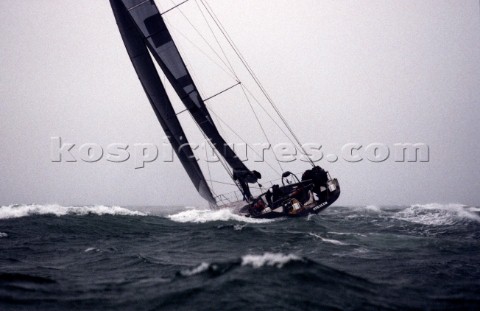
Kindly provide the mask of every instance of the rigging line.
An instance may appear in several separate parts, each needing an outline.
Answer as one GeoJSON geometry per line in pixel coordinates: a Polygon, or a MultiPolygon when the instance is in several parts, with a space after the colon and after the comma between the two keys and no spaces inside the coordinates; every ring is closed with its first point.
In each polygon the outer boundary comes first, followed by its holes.
{"type": "Polygon", "coordinates": [[[222,33],[229,44],[234,51],[242,62],[251,75],[254,80],[257,84],[268,100],[273,104],[273,100],[272,99],[256,75],[253,70],[244,57],[234,42],[228,34],[225,28],[222,24],[219,19],[215,14],[212,9],[206,1],[200,0],[216,24],[219,29],[222,33]]]}
{"type": "MultiPolygon", "coordinates": [[[[224,162],[225,160],[218,154],[216,149],[212,144],[198,124],[194,122],[197,126],[199,130],[210,145],[212,149],[216,154],[219,160],[229,176],[233,179],[233,174],[230,170],[229,166],[224,162]]],[[[187,21],[190,25],[202,38],[222,62],[224,61],[221,58],[218,54],[211,46],[201,34],[198,30],[190,21],[180,8],[178,10],[187,21]]],[[[174,28],[193,45],[202,52],[204,52],[177,29],[173,27],[174,28]]],[[[226,72],[224,68],[223,68],[209,57],[213,63],[217,64],[223,71],[227,73],[227,75],[231,75],[227,72],[226,72]]],[[[191,69],[190,72],[193,76],[195,74],[194,73],[191,69]]],[[[177,113],[177,115],[185,111],[186,110],[180,111],[182,112],[177,113]]],[[[170,1],[174,4],[175,4],[172,0],[170,1]]],[[[169,22],[169,26],[171,26],[170,24],[169,22]]],[[[224,64],[228,67],[225,63],[224,64]]],[[[191,66],[188,67],[192,68],[191,66]]]]}
{"type": "Polygon", "coordinates": [[[177,8],[183,4],[189,1],[190,0],[186,0],[182,2],[167,10],[162,13],[159,14],[162,15],[163,15],[175,9],[176,8],[177,8]]]}
{"type": "Polygon", "coordinates": [[[205,148],[205,155],[207,158],[206,163],[207,161],[208,178],[209,176],[211,191],[214,192],[213,188],[213,184],[211,180],[212,177],[210,168],[210,164],[209,164],[207,151],[205,148]]]}
{"type": "MultiPolygon", "coordinates": [[[[229,87],[203,100],[205,102],[233,88],[241,83],[239,80],[236,84],[229,87]]],[[[188,108],[186,108],[176,113],[176,115],[178,115],[184,112],[188,111],[188,108]]]]}
{"type": "MultiPolygon", "coordinates": [[[[232,73],[235,77],[237,81],[239,81],[238,77],[235,72],[235,71],[219,41],[212,28],[210,24],[206,18],[205,15],[199,6],[197,1],[195,1],[205,21],[217,43],[225,58],[228,63],[228,66],[225,62],[218,54],[212,46],[208,42],[205,38],[198,30],[190,21],[182,11],[183,10],[179,9],[180,12],[187,21],[216,55],[225,66],[229,67],[232,73]]],[[[259,83],[258,79],[253,72],[234,45],[232,47],[237,54],[237,55],[245,66],[249,71],[258,85],[259,83]]],[[[308,155],[301,145],[297,137],[297,142],[301,150],[296,147],[299,151],[303,152],[304,155],[308,157],[308,155]]],[[[203,53],[205,54],[203,51],[184,35],[180,31],[179,33],[183,36],[192,44],[203,53]]],[[[202,0],[200,0],[204,6],[207,11],[215,22],[215,20],[206,7],[202,0]]],[[[288,124],[286,124],[287,128],[295,138],[293,131],[289,128],[288,124]]],[[[225,32],[224,35],[227,41],[231,40],[225,32]]],[[[223,32],[221,26],[217,24],[217,27],[223,32]]],[[[211,60],[219,66],[218,63],[214,62],[209,56],[210,61],[211,60]]],[[[260,123],[257,116],[257,121],[262,128],[260,123]]],[[[226,72],[223,67],[219,67],[225,72],[226,72]]],[[[281,131],[288,137],[283,130],[281,131]]],[[[289,139],[294,145],[296,144],[289,139]]],[[[286,120],[282,120],[285,124],[286,120]]],[[[232,45],[233,42],[228,42],[232,45]]],[[[273,122],[278,125],[275,121],[273,122]]],[[[280,115],[281,119],[283,117],[280,115]]],[[[283,171],[283,168],[280,169],[283,171]]],[[[279,114],[279,110],[277,113],[279,114]]],[[[182,113],[183,111],[179,112],[182,113]]]]}
{"type": "Polygon", "coordinates": [[[277,122],[270,114],[266,109],[259,101],[249,89],[245,86],[245,89],[248,93],[254,99],[256,103],[267,115],[271,120],[285,136],[294,146],[296,149],[297,150],[299,149],[295,142],[292,139],[277,122]]]}
{"type": "MultiPolygon", "coordinates": [[[[195,2],[201,14],[209,28],[213,36],[223,55],[230,66],[230,67],[232,71],[235,75],[237,79],[238,80],[239,80],[231,63],[217,37],[201,8],[197,0],[195,0],[195,2]]],[[[269,144],[272,145],[264,128],[259,119],[257,114],[254,109],[251,102],[246,93],[242,84],[242,91],[245,96],[250,107],[266,139],[269,144]]],[[[282,172],[284,171],[279,161],[277,161],[277,162],[282,172]]],[[[205,5],[202,0],[200,0],[204,6],[205,8],[205,5]]],[[[240,81],[237,82],[240,83],[240,81]]],[[[205,101],[209,99],[204,100],[205,101]]]]}
{"type": "Polygon", "coordinates": [[[219,181],[213,180],[209,180],[209,182],[210,182],[227,185],[236,186],[236,185],[235,183],[231,183],[219,181]]]}
{"type": "MultiPolygon", "coordinates": [[[[238,76],[235,71],[235,70],[226,53],[224,49],[220,43],[213,29],[200,6],[197,0],[195,0],[195,2],[204,20],[217,44],[225,59],[228,64],[231,71],[234,75],[237,81],[239,82],[235,85],[237,85],[241,83],[238,76]]],[[[271,144],[265,132],[263,127],[260,122],[250,102],[249,103],[249,104],[253,111],[257,121],[265,136],[265,137],[269,143],[271,146],[271,144]]],[[[246,96],[245,92],[242,86],[242,90],[245,95],[247,99],[248,102],[249,100],[247,96],[246,96]]],[[[281,171],[283,172],[283,168],[280,166],[281,171]]],[[[211,98],[208,98],[203,101],[206,101],[210,99],[211,98]]]]}
{"type": "MultiPolygon", "coordinates": [[[[218,53],[211,45],[206,39],[200,32],[192,23],[188,18],[183,12],[180,8],[178,10],[188,23],[196,32],[208,46],[225,66],[228,68],[228,66],[221,57],[218,53]]],[[[232,71],[231,74],[235,76],[235,75],[232,71]]],[[[172,0],[169,1],[175,4],[172,0]]]]}
{"type": "MultiPolygon", "coordinates": [[[[203,86],[202,80],[198,79],[197,76],[196,72],[188,59],[184,58],[183,60],[187,69],[187,70],[190,74],[193,80],[197,87],[197,93],[198,91],[200,97],[202,97],[202,90],[206,89],[203,86]]],[[[186,54],[182,52],[183,48],[177,46],[177,48],[181,54],[186,55],[186,54]]],[[[189,93],[188,93],[187,96],[191,94],[189,93]]],[[[182,98],[181,98],[182,100],[184,99],[182,98]]]]}
{"type": "Polygon", "coordinates": [[[221,157],[218,151],[215,147],[211,141],[206,135],[201,128],[198,123],[194,122],[197,126],[199,130],[202,134],[206,141],[212,149],[212,150],[215,154],[219,160],[219,161],[225,169],[228,175],[233,179],[233,173],[231,169],[225,159],[222,158],[224,157],[221,157]]]}
{"type": "Polygon", "coordinates": [[[197,0],[195,0],[195,2],[204,20],[213,36],[225,59],[228,64],[229,65],[232,72],[236,78],[238,81],[239,79],[231,63],[217,37],[206,17],[203,11],[200,7],[197,0]]]}
{"type": "MultiPolygon", "coordinates": [[[[182,59],[187,70],[190,74],[192,76],[192,80],[197,83],[197,90],[200,94],[201,93],[201,89],[203,89],[203,87],[198,88],[198,84],[201,84],[201,80],[197,79],[196,78],[196,74],[193,69],[193,67],[190,63],[187,58],[183,57],[182,58],[182,59]]],[[[184,47],[177,44],[175,44],[180,55],[180,56],[184,55],[185,57],[186,53],[182,52],[184,47]]],[[[165,20],[164,20],[168,27],[172,27],[173,28],[180,33],[178,30],[165,20]]],[[[178,113],[175,114],[177,115],[181,114],[180,113],[185,111],[187,109],[184,109],[184,110],[178,113]]]]}
{"type": "MultiPolygon", "coordinates": [[[[234,75],[238,83],[235,85],[229,88],[229,89],[241,83],[238,76],[235,71],[235,70],[226,53],[224,49],[220,43],[213,29],[200,6],[197,0],[195,0],[196,5],[202,16],[211,33],[217,44],[225,59],[228,64],[231,71],[234,75]]],[[[271,144],[261,123],[250,102],[247,95],[246,95],[242,85],[242,90],[251,108],[262,131],[270,145],[272,145],[271,144]]],[[[212,96],[204,100],[204,102],[208,100],[214,96],[212,96]]],[[[280,166],[281,171],[283,172],[283,168],[281,166],[279,162],[278,163],[280,166]]],[[[222,93],[226,91],[227,90],[220,92],[222,93]]]]}
{"type": "MultiPolygon", "coordinates": [[[[260,154],[254,149],[237,133],[224,121],[211,109],[210,108],[210,112],[214,115],[232,132],[241,140],[245,143],[247,147],[251,149],[256,155],[260,157],[260,154]]],[[[273,167],[269,162],[265,161],[265,162],[276,174],[280,174],[277,170],[273,168],[273,167]]]]}
{"type": "MultiPolygon", "coordinates": [[[[227,163],[223,162],[225,161],[218,153],[218,152],[215,147],[212,143],[207,137],[198,123],[194,120],[193,121],[193,117],[190,113],[190,115],[192,118],[193,122],[197,127],[199,131],[203,136],[217,156],[217,157],[229,176],[233,179],[233,174],[230,169],[230,168],[227,163]]],[[[189,109],[185,109],[176,114],[177,115],[189,109]]],[[[208,171],[209,169],[209,175],[210,173],[210,168],[207,160],[208,171]]],[[[214,192],[213,186],[211,190],[213,194],[214,192]]],[[[190,72],[192,75],[194,74],[191,70],[190,72]]]]}
{"type": "MultiPolygon", "coordinates": [[[[236,86],[241,83],[234,68],[233,67],[223,48],[214,32],[212,27],[208,21],[208,20],[200,6],[197,0],[195,0],[195,3],[203,18],[217,44],[225,59],[225,61],[218,55],[211,45],[207,42],[207,43],[212,50],[216,53],[217,57],[219,57],[223,64],[228,67],[231,73],[233,74],[234,78],[237,82],[238,83],[233,86],[229,88],[232,88],[236,86]]],[[[226,131],[224,130],[222,125],[223,120],[221,120],[219,116],[215,114],[214,116],[219,120],[222,121],[222,122],[218,122],[218,126],[219,125],[221,130],[226,134],[226,131]]],[[[203,100],[206,101],[217,95],[215,95],[203,100]]],[[[222,93],[228,90],[228,89],[221,92],[222,93]]],[[[208,106],[207,109],[211,110],[208,106]]]]}
{"type": "Polygon", "coordinates": [[[231,47],[237,55],[260,89],[264,95],[276,112],[282,121],[289,131],[292,136],[297,142],[301,150],[308,159],[313,166],[315,165],[303,147],[299,139],[293,131],[288,123],[275,104],[272,99],[255,74],[252,69],[248,64],[243,56],[232,40],[219,20],[213,12],[211,8],[207,3],[202,0],[200,0],[215,23],[227,40],[227,41],[231,47]]]}
{"type": "MultiPolygon", "coordinates": [[[[221,123],[216,116],[217,115],[212,115],[212,120],[214,116],[216,120],[214,120],[215,124],[218,125],[218,126],[220,129],[221,136],[228,140],[227,132],[226,132],[221,123]]],[[[208,107],[207,108],[208,110],[208,107]]],[[[210,109],[209,110],[210,112],[210,109]]]]}
{"type": "MultiPolygon", "coordinates": [[[[191,40],[182,32],[181,31],[166,20],[165,21],[166,23],[169,27],[169,29],[172,29],[186,40],[194,47],[205,56],[214,64],[225,73],[230,77],[236,81],[236,77],[232,73],[228,67],[228,65],[223,62],[221,63],[223,63],[225,67],[224,68],[221,64],[216,61],[208,54],[201,48],[191,40]]],[[[217,53],[217,57],[221,57],[218,55],[217,53]]]]}
{"type": "Polygon", "coordinates": [[[273,101],[266,91],[258,78],[246,61],[246,60],[243,56],[240,51],[235,44],[218,18],[215,14],[210,6],[206,1],[200,0],[204,6],[207,12],[213,20],[233,50],[237,55],[245,67],[264,94],[267,99],[273,103],[273,101]]]}
{"type": "MultiPolygon", "coordinates": [[[[195,0],[196,5],[197,4],[198,8],[210,30],[210,31],[215,39],[216,42],[222,52],[232,71],[234,73],[238,81],[238,76],[237,76],[233,67],[223,48],[208,21],[205,15],[199,5],[197,0],[195,0]]],[[[243,93],[249,104],[262,131],[269,144],[272,145],[265,130],[260,121],[257,114],[254,109],[250,100],[245,92],[245,88],[244,90],[242,84],[242,89],[243,93]]],[[[277,162],[280,167],[280,169],[282,172],[284,171],[282,166],[280,162],[278,160],[277,162]]],[[[203,0],[199,0],[201,1],[206,11],[207,10],[208,10],[203,2],[203,0]]],[[[288,139],[289,138],[283,130],[282,131],[288,139]]],[[[294,144],[292,145],[295,145],[294,141],[289,140],[294,144]]],[[[258,100],[255,99],[259,105],[258,100]]],[[[210,15],[212,19],[214,18],[210,15]]],[[[277,124],[276,122],[273,123],[277,124]]],[[[294,148],[298,149],[297,147],[294,148]]]]}
{"type": "Polygon", "coordinates": [[[217,157],[229,176],[233,179],[233,173],[231,169],[225,159],[220,155],[218,151],[210,140],[203,131],[199,128],[201,131],[206,141],[209,145],[217,157]]]}
{"type": "MultiPolygon", "coordinates": [[[[252,111],[263,133],[266,139],[270,146],[272,146],[272,144],[263,126],[260,121],[256,112],[254,109],[250,100],[246,93],[245,89],[244,88],[242,84],[242,90],[252,111]]],[[[277,162],[279,166],[282,173],[284,172],[284,170],[280,162],[277,158],[277,162]]],[[[273,154],[273,149],[272,152],[273,154]]],[[[275,154],[274,155],[275,157],[275,154]]]]}
{"type": "MultiPolygon", "coordinates": [[[[213,180],[209,180],[209,182],[211,182],[221,184],[233,186],[236,186],[236,184],[232,183],[225,182],[213,180]]],[[[258,187],[254,186],[249,186],[249,188],[258,189],[262,190],[263,188],[258,187]]],[[[223,194],[217,195],[219,196],[231,194],[232,193],[237,191],[232,191],[234,192],[230,192],[223,194]]]]}
{"type": "MultiPolygon", "coordinates": [[[[227,173],[233,181],[233,173],[227,163],[223,162],[226,160],[222,160],[222,157],[221,157],[216,149],[203,131],[200,127],[199,125],[194,122],[197,126],[199,130],[202,134],[207,142],[209,144],[213,151],[214,152],[227,173]]],[[[238,189],[241,191],[241,189],[239,185],[237,184],[238,189]]],[[[208,164],[208,158],[207,160],[207,166],[208,164]]]]}
{"type": "Polygon", "coordinates": [[[237,83],[217,93],[205,99],[202,100],[205,102],[225,92],[237,86],[238,85],[242,84],[241,83],[240,81],[237,81],[237,83]]]}

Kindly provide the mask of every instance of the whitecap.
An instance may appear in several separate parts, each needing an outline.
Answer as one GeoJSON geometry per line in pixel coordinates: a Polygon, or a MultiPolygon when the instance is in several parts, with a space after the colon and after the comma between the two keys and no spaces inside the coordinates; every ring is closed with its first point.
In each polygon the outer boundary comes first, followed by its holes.
{"type": "Polygon", "coordinates": [[[192,276],[203,272],[208,270],[210,266],[211,265],[205,262],[202,262],[201,264],[194,268],[186,270],[180,272],[181,275],[186,276],[192,276]]]}
{"type": "Polygon", "coordinates": [[[309,235],[322,240],[324,242],[336,245],[349,245],[345,243],[337,240],[324,238],[319,235],[318,235],[314,233],[309,233],[309,235]]]}
{"type": "Polygon", "coordinates": [[[272,222],[275,220],[263,219],[259,219],[251,218],[239,215],[234,213],[231,209],[227,208],[217,210],[203,209],[191,209],[167,216],[171,220],[176,222],[185,223],[191,222],[192,223],[204,223],[218,221],[238,221],[248,223],[267,223],[272,222]]]}
{"type": "Polygon", "coordinates": [[[341,235],[351,235],[365,237],[368,235],[357,233],[341,232],[335,232],[331,231],[327,233],[330,233],[328,234],[341,235]]]}
{"type": "Polygon", "coordinates": [[[0,232],[0,238],[3,238],[8,237],[8,234],[3,232],[0,232]]]}
{"type": "Polygon", "coordinates": [[[363,207],[364,210],[368,212],[376,213],[380,213],[381,212],[381,208],[379,206],[373,205],[367,205],[363,207]]]}
{"type": "Polygon", "coordinates": [[[235,224],[233,228],[234,228],[235,231],[240,231],[247,225],[245,224],[243,225],[235,224]]]}
{"type": "Polygon", "coordinates": [[[470,220],[480,222],[480,216],[471,211],[469,207],[461,204],[446,204],[432,203],[430,204],[416,204],[396,213],[392,216],[393,218],[414,223],[436,226],[443,225],[452,225],[462,220],[470,220]]]}
{"type": "Polygon", "coordinates": [[[90,247],[86,249],[83,251],[87,253],[90,252],[99,252],[100,250],[94,247],[90,247]]]}
{"type": "Polygon", "coordinates": [[[267,252],[262,255],[246,255],[242,257],[241,265],[244,266],[250,265],[254,268],[259,268],[265,266],[274,266],[278,268],[282,268],[286,263],[293,261],[303,261],[303,259],[293,254],[286,255],[281,253],[271,253],[267,252]]]}
{"type": "Polygon", "coordinates": [[[18,205],[0,206],[0,219],[6,219],[23,217],[35,215],[54,215],[58,216],[71,215],[87,215],[89,214],[104,215],[140,216],[148,215],[138,211],[134,211],[117,206],[106,206],[102,205],[88,206],[61,206],[56,204],[42,205],[33,204],[31,205],[18,205]]]}

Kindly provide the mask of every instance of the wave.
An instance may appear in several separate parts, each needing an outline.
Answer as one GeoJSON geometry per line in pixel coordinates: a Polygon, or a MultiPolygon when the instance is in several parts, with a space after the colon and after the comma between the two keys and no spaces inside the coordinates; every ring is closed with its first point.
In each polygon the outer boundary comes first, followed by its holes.
{"type": "Polygon", "coordinates": [[[373,205],[367,205],[361,208],[368,212],[376,213],[380,213],[381,212],[381,208],[379,206],[373,205]]]}
{"type": "Polygon", "coordinates": [[[265,266],[274,266],[278,268],[282,268],[286,264],[293,261],[305,261],[301,257],[291,254],[286,255],[281,253],[271,253],[267,252],[262,255],[246,255],[241,258],[241,265],[246,266],[250,265],[254,268],[259,268],[265,266]]]}
{"type": "Polygon", "coordinates": [[[178,272],[178,275],[186,277],[206,273],[216,275],[221,275],[232,269],[242,266],[250,266],[256,269],[263,267],[275,267],[280,269],[287,264],[293,262],[308,262],[308,260],[293,254],[287,254],[266,252],[261,255],[248,254],[243,256],[238,260],[234,260],[229,262],[217,263],[210,263],[204,262],[192,268],[178,272]]]}
{"type": "Polygon", "coordinates": [[[471,221],[480,222],[480,216],[475,213],[475,209],[461,204],[447,204],[432,203],[428,204],[416,204],[394,214],[393,218],[413,223],[436,226],[443,225],[452,225],[464,220],[471,221]]]}
{"type": "Polygon", "coordinates": [[[470,207],[467,209],[471,212],[480,212],[480,207],[470,207]]]}
{"type": "Polygon", "coordinates": [[[210,264],[206,263],[207,262],[202,262],[201,264],[194,268],[182,271],[179,273],[183,276],[191,276],[196,275],[202,273],[206,271],[210,268],[210,264]]]}
{"type": "Polygon", "coordinates": [[[336,245],[349,245],[345,243],[337,240],[324,238],[319,235],[318,235],[314,233],[309,233],[309,235],[319,239],[323,241],[324,242],[336,245]]]}
{"type": "Polygon", "coordinates": [[[375,205],[355,206],[347,206],[329,210],[334,214],[345,214],[345,219],[354,219],[366,217],[379,217],[383,219],[393,219],[431,226],[452,225],[463,222],[480,222],[479,207],[455,203],[446,204],[436,203],[431,203],[427,204],[415,204],[408,206],[379,206],[375,205]]]}
{"type": "Polygon", "coordinates": [[[330,231],[327,233],[335,235],[348,235],[346,236],[350,235],[357,236],[366,237],[367,235],[359,233],[353,232],[338,232],[330,231]]]}
{"type": "Polygon", "coordinates": [[[57,216],[74,215],[87,215],[89,214],[104,215],[140,216],[146,216],[147,214],[138,211],[134,211],[117,206],[105,206],[101,205],[91,206],[61,206],[56,204],[46,205],[39,205],[34,204],[30,205],[18,205],[0,206],[0,219],[7,219],[24,217],[36,215],[53,215],[57,216]]]}
{"type": "Polygon", "coordinates": [[[167,216],[171,220],[175,222],[184,223],[204,223],[218,221],[237,221],[247,223],[268,223],[276,220],[263,219],[259,219],[251,218],[239,215],[234,213],[232,209],[226,208],[217,210],[203,209],[191,209],[167,216]]]}
{"type": "Polygon", "coordinates": [[[94,247],[90,247],[84,250],[85,253],[94,252],[100,252],[100,250],[94,247]]]}

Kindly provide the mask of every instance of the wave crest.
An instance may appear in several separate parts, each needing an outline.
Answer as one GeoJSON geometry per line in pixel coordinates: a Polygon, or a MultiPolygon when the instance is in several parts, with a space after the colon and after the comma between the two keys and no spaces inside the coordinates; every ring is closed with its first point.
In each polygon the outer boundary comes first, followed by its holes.
{"type": "Polygon", "coordinates": [[[191,209],[167,216],[171,220],[175,222],[186,223],[204,223],[218,221],[236,221],[248,223],[267,223],[272,222],[275,220],[263,219],[259,219],[251,218],[239,215],[234,213],[232,209],[226,208],[217,210],[203,209],[191,209]]]}
{"type": "Polygon", "coordinates": [[[267,252],[262,255],[256,255],[248,254],[241,257],[240,260],[225,262],[210,263],[204,262],[192,268],[178,272],[177,275],[187,277],[205,273],[216,276],[223,274],[233,269],[243,266],[250,266],[256,269],[267,266],[272,267],[281,268],[285,265],[291,262],[307,262],[309,261],[293,254],[271,253],[267,252]]]}
{"type": "Polygon", "coordinates": [[[207,262],[202,262],[201,264],[191,269],[185,270],[180,272],[181,275],[184,276],[191,276],[196,275],[202,273],[206,271],[210,268],[210,264],[206,263],[207,262]]]}
{"type": "Polygon", "coordinates": [[[337,245],[349,245],[345,243],[334,239],[328,239],[321,236],[317,234],[313,233],[309,233],[309,235],[321,240],[321,241],[332,244],[337,245]]]}
{"type": "Polygon", "coordinates": [[[265,266],[274,266],[278,268],[282,268],[286,264],[293,261],[305,261],[301,257],[291,254],[286,255],[281,253],[271,253],[267,252],[262,255],[246,255],[242,257],[241,265],[244,266],[250,265],[254,268],[259,268],[265,266]]]}
{"type": "Polygon", "coordinates": [[[39,205],[34,204],[30,205],[18,205],[0,206],[0,219],[4,219],[17,218],[35,215],[53,215],[58,216],[73,215],[77,215],[81,216],[90,214],[103,215],[141,216],[146,216],[146,214],[138,211],[134,211],[117,206],[105,206],[101,205],[91,206],[62,206],[54,204],[50,205],[39,205]]]}
{"type": "Polygon", "coordinates": [[[433,203],[429,204],[416,204],[396,213],[393,218],[414,223],[437,226],[440,225],[452,225],[460,221],[467,220],[480,222],[480,216],[478,215],[466,205],[458,204],[446,204],[433,203]]]}

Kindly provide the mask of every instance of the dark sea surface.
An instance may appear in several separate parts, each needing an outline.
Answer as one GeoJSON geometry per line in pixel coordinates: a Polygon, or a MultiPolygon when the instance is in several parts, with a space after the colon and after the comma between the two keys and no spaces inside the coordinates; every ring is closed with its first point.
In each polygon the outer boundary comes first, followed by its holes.
{"type": "Polygon", "coordinates": [[[65,207],[54,205],[19,205],[0,207],[0,310],[361,310],[480,310],[480,208],[455,204],[429,204],[395,207],[331,207],[319,215],[306,218],[263,221],[240,217],[227,210],[212,211],[196,208],[158,208],[146,213],[144,208],[128,208],[99,206],[83,207],[65,207]]]}

